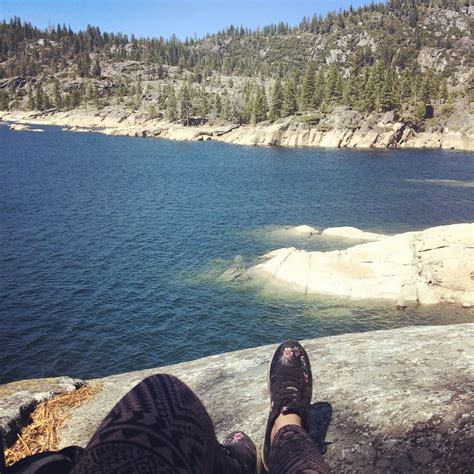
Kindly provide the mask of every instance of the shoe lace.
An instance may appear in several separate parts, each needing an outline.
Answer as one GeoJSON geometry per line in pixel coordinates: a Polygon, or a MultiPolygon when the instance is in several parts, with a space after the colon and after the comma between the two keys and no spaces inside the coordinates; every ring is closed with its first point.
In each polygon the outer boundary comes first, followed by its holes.
{"type": "Polygon", "coordinates": [[[288,367],[288,368],[285,367],[280,369],[275,381],[276,394],[275,398],[279,401],[280,407],[279,406],[280,411],[286,404],[295,405],[298,407],[305,407],[304,394],[304,390],[302,390],[306,382],[304,375],[301,370],[296,370],[293,368],[288,367]]]}

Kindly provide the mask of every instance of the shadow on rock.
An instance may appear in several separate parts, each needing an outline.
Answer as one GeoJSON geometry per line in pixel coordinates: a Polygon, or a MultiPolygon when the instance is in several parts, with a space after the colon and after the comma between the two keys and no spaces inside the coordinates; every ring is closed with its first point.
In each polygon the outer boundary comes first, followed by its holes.
{"type": "Polygon", "coordinates": [[[326,441],[326,435],[332,419],[333,410],[331,404],[327,402],[316,402],[311,405],[309,412],[309,433],[313,440],[319,448],[321,454],[325,454],[327,450],[327,446],[332,443],[326,441]]]}

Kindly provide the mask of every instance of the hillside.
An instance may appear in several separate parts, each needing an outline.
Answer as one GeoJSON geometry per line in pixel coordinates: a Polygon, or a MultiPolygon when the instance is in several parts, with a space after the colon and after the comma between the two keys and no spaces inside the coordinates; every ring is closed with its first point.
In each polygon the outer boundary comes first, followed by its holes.
{"type": "Polygon", "coordinates": [[[387,3],[332,13],[324,17],[304,18],[298,26],[290,27],[284,23],[268,26],[255,31],[232,26],[225,30],[199,39],[181,41],[176,38],[136,38],[117,33],[102,33],[99,28],[90,26],[84,31],[74,32],[63,24],[44,32],[17,18],[0,23],[0,110],[48,110],[65,111],[81,108],[94,110],[115,106],[147,117],[187,125],[273,122],[292,115],[292,122],[327,128],[327,116],[342,107],[358,112],[369,121],[377,122],[381,114],[393,111],[392,118],[411,125],[414,129],[437,133],[447,129],[465,135],[472,135],[472,119],[466,115],[472,100],[472,14],[474,10],[465,0],[392,0],[387,3]]]}

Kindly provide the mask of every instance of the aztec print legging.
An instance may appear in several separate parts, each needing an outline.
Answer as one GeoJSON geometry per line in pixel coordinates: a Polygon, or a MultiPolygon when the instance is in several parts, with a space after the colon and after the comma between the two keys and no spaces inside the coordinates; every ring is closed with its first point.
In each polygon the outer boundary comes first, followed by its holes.
{"type": "MultiPolygon", "coordinates": [[[[75,474],[82,473],[212,473],[247,474],[238,458],[238,449],[231,452],[217,441],[213,424],[205,408],[195,394],[181,380],[169,375],[154,375],[143,380],[121,399],[106,417],[77,461],[71,472],[75,474]]],[[[270,464],[270,473],[325,473],[329,471],[312,439],[299,427],[292,425],[279,430],[273,443],[270,464]]]]}

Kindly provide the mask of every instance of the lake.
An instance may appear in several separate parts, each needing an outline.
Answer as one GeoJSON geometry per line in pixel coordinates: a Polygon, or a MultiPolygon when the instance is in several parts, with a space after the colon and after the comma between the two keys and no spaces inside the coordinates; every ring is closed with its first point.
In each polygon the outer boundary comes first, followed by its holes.
{"type": "Polygon", "coordinates": [[[26,378],[60,375],[88,378],[184,361],[216,353],[278,342],[289,337],[300,339],[413,325],[473,322],[473,311],[453,306],[412,306],[400,313],[392,301],[348,301],[336,298],[298,295],[250,282],[221,278],[222,273],[234,266],[247,267],[269,250],[290,245],[310,249],[346,248],[351,243],[317,238],[291,238],[274,231],[286,226],[306,224],[317,227],[349,225],[372,231],[393,233],[474,220],[474,154],[433,150],[387,150],[297,149],[241,147],[212,142],[183,142],[63,132],[56,127],[44,127],[45,133],[12,132],[0,125],[1,199],[0,224],[1,247],[0,294],[0,383],[26,378]]]}

